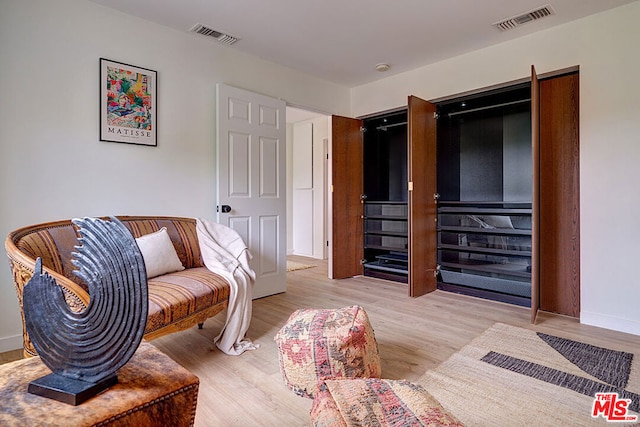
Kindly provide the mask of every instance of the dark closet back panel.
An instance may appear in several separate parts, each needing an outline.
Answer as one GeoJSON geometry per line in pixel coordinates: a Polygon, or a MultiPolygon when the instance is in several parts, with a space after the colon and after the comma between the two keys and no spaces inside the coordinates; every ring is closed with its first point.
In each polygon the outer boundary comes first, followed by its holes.
{"type": "Polygon", "coordinates": [[[502,117],[497,117],[493,114],[481,114],[459,119],[460,137],[460,201],[501,201],[503,197],[503,156],[502,117]]]}
{"type": "Polygon", "coordinates": [[[406,111],[386,116],[375,117],[364,121],[364,173],[364,191],[368,201],[407,201],[407,118],[406,111]]]}
{"type": "Polygon", "coordinates": [[[510,89],[503,88],[498,91],[487,93],[484,97],[477,94],[468,99],[453,100],[438,106],[438,190],[441,201],[515,201],[522,202],[531,200],[531,142],[529,85],[520,85],[510,89]]]}

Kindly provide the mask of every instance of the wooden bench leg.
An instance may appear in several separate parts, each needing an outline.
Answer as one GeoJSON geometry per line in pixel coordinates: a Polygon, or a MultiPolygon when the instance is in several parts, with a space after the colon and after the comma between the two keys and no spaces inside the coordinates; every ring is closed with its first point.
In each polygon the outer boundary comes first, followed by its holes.
{"type": "Polygon", "coordinates": [[[203,329],[203,327],[204,323],[198,323],[198,329],[203,329]]]}

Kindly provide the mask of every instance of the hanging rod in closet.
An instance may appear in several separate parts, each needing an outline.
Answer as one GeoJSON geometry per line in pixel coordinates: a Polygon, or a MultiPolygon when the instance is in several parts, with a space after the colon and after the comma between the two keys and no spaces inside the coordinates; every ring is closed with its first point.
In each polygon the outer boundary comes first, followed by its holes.
{"type": "Polygon", "coordinates": [[[381,125],[377,127],[376,126],[376,130],[385,130],[385,131],[389,128],[403,125],[407,125],[407,124],[406,120],[405,122],[401,122],[387,125],[381,125]]]}
{"type": "Polygon", "coordinates": [[[490,109],[513,105],[528,102],[532,99],[529,98],[525,99],[509,102],[493,105],[466,110],[449,113],[448,112],[448,116],[451,117],[463,114],[480,111],[490,109]]]}

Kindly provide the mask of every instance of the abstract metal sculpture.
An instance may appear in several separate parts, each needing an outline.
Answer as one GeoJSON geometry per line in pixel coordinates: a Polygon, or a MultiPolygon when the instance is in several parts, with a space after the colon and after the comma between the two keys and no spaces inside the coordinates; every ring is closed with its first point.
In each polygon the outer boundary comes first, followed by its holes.
{"type": "Polygon", "coordinates": [[[24,288],[23,303],[27,331],[42,361],[53,373],[33,381],[29,386],[28,392],[76,405],[117,383],[116,371],[128,362],[140,345],[146,325],[148,310],[148,294],[146,272],[143,258],[133,236],[120,221],[113,217],[109,221],[93,218],[76,219],[72,221],[78,228],[80,246],[76,246],[72,261],[77,269],[73,272],[87,284],[91,300],[85,310],[73,312],[65,301],[63,292],[52,277],[42,270],[42,260],[37,258],[34,275],[24,288]]]}

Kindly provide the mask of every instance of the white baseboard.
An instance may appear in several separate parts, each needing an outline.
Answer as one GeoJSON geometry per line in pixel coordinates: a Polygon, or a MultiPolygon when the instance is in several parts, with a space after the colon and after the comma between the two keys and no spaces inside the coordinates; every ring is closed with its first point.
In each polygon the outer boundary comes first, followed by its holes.
{"type": "Polygon", "coordinates": [[[580,315],[580,322],[588,325],[600,327],[617,331],[636,335],[640,335],[640,322],[632,320],[619,318],[595,313],[591,313],[582,311],[580,315]]]}
{"type": "Polygon", "coordinates": [[[302,253],[293,251],[292,253],[288,253],[288,255],[300,256],[310,258],[322,260],[326,259],[328,259],[323,256],[325,254],[314,254],[302,253]]]}
{"type": "Polygon", "coordinates": [[[0,338],[0,352],[5,352],[14,350],[19,349],[23,347],[23,339],[22,335],[17,335],[13,336],[0,338]]]}

